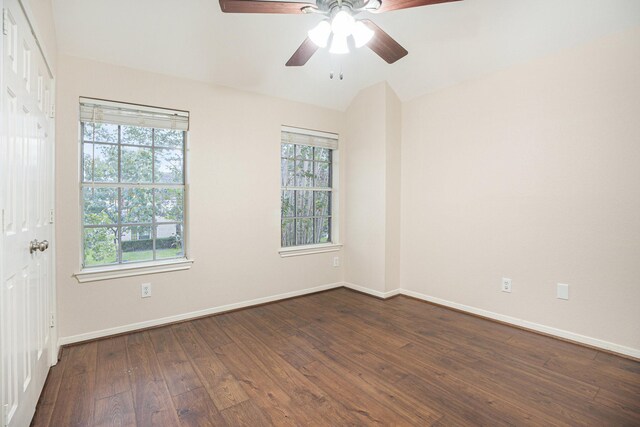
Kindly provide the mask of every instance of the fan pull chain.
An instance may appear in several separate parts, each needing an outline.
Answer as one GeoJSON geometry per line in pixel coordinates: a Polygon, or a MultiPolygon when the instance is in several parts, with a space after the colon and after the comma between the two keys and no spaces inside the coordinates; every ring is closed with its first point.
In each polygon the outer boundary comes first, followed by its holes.
{"type": "MultiPolygon", "coordinates": [[[[342,81],[344,78],[344,74],[342,68],[342,64],[340,64],[340,68],[339,79],[342,81]]],[[[334,77],[334,73],[332,70],[329,75],[330,79],[333,79],[334,77]]]]}

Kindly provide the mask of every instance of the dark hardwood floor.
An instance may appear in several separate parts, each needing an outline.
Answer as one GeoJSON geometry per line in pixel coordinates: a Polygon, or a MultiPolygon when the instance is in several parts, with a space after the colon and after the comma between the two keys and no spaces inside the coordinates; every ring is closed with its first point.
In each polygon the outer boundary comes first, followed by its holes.
{"type": "Polygon", "coordinates": [[[453,426],[472,425],[555,425],[640,426],[640,363],[400,296],[384,302],[343,288],[253,308],[64,348],[60,363],[51,370],[32,425],[39,426],[102,426],[121,425],[156,426],[369,425],[453,426]]]}

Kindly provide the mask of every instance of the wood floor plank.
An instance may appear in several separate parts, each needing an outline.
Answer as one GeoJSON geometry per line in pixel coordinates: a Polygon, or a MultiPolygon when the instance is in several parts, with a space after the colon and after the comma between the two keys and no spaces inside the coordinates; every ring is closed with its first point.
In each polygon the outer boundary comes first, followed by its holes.
{"type": "Polygon", "coordinates": [[[65,376],[61,384],[56,403],[53,412],[50,425],[55,426],[85,426],[92,425],[93,421],[94,399],[94,381],[95,377],[93,371],[77,373],[77,369],[73,369],[74,375],[65,376]]]}
{"type": "Polygon", "coordinates": [[[130,391],[130,387],[128,371],[128,364],[126,350],[126,341],[125,337],[122,336],[98,341],[96,374],[95,395],[96,400],[130,391]]]}
{"type": "Polygon", "coordinates": [[[168,352],[166,353],[159,353],[157,356],[163,372],[167,386],[171,395],[174,396],[190,391],[203,386],[201,382],[193,369],[191,364],[187,358],[183,353],[175,352],[168,352]]]}
{"type": "Polygon", "coordinates": [[[221,412],[229,426],[243,426],[264,427],[273,425],[271,421],[259,407],[251,401],[245,401],[228,408],[221,412]]]}
{"type": "Polygon", "coordinates": [[[94,426],[99,427],[115,427],[136,426],[135,413],[132,395],[129,390],[124,392],[100,399],[95,402],[94,426]]]}
{"type": "Polygon", "coordinates": [[[194,326],[188,323],[183,323],[174,327],[174,332],[194,367],[199,378],[204,385],[213,402],[218,410],[223,410],[227,408],[249,399],[240,383],[229,371],[214,353],[202,336],[199,334],[194,326]]]}
{"type": "Polygon", "coordinates": [[[56,426],[136,425],[141,426],[274,425],[278,426],[377,425],[463,426],[468,425],[553,425],[640,426],[640,363],[634,361],[401,296],[384,301],[342,288],[275,303],[64,348],[60,363],[51,370],[32,424],[56,426]]]}
{"type": "Polygon", "coordinates": [[[335,409],[336,402],[324,391],[309,381],[295,368],[289,365],[272,350],[269,345],[265,345],[241,324],[238,318],[240,314],[234,313],[226,317],[227,321],[225,328],[239,347],[248,355],[249,359],[271,378],[290,398],[295,409],[299,410],[295,415],[306,424],[315,424],[320,423],[315,414],[323,414],[325,421],[334,424],[341,424],[345,421],[335,409]]]}
{"type": "Polygon", "coordinates": [[[162,369],[156,357],[153,346],[147,332],[133,333],[127,336],[127,353],[129,362],[131,383],[135,408],[136,422],[138,426],[172,426],[180,424],[177,416],[162,373],[162,369]]]}
{"type": "Polygon", "coordinates": [[[297,412],[293,406],[290,398],[271,378],[252,362],[244,352],[234,342],[223,346],[216,347],[214,351],[227,368],[240,380],[246,393],[250,398],[251,404],[247,405],[243,402],[222,411],[224,418],[231,408],[242,408],[246,406],[250,407],[254,404],[261,409],[264,416],[268,417],[270,424],[281,426],[295,426],[300,424],[296,419],[297,412]]]}
{"type": "Polygon", "coordinates": [[[228,336],[215,322],[214,317],[208,317],[195,320],[192,323],[195,328],[207,343],[210,348],[214,349],[220,346],[232,343],[232,341],[228,336]]]}
{"type": "Polygon", "coordinates": [[[626,371],[621,369],[616,366],[596,360],[581,359],[565,355],[551,358],[545,365],[546,368],[581,380],[585,382],[605,389],[611,391],[623,393],[630,396],[640,396],[640,374],[626,371]]]}
{"type": "MultiPolygon", "coordinates": [[[[294,347],[312,356],[309,365],[314,361],[318,361],[337,370],[354,384],[352,388],[353,393],[363,393],[355,384],[362,383],[378,401],[380,406],[387,406],[400,410],[411,419],[411,422],[417,425],[427,425],[441,417],[438,413],[430,410],[393,385],[378,376],[381,370],[380,365],[385,364],[376,361],[370,366],[372,359],[360,362],[360,366],[348,357],[342,357],[322,344],[315,346],[310,343],[301,335],[283,337],[287,341],[277,348],[286,353],[288,347],[294,347]]],[[[247,318],[242,324],[267,342],[273,341],[273,335],[265,333],[247,318]]],[[[246,312],[241,315],[247,316],[246,312]]],[[[304,367],[299,365],[299,369],[304,367]]]]}
{"type": "Polygon", "coordinates": [[[173,397],[174,405],[182,426],[197,427],[210,427],[225,426],[227,423],[215,406],[208,393],[204,388],[199,388],[173,397]]]}
{"type": "Polygon", "coordinates": [[[66,364],[64,376],[68,377],[79,374],[93,373],[96,368],[98,342],[92,342],[80,345],[75,345],[68,348],[68,359],[66,364]]]}
{"type": "Polygon", "coordinates": [[[173,327],[169,327],[159,328],[149,331],[150,338],[153,344],[157,359],[161,367],[166,384],[171,395],[175,396],[204,386],[203,385],[194,370],[181,345],[173,333],[173,327]]]}

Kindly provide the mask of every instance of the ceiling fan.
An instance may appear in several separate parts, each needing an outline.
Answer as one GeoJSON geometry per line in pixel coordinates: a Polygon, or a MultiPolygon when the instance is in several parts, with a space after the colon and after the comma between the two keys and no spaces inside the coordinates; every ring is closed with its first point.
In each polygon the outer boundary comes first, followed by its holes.
{"type": "Polygon", "coordinates": [[[303,66],[319,48],[323,48],[330,44],[330,53],[344,54],[349,52],[349,41],[351,37],[356,48],[366,45],[390,65],[407,55],[408,51],[373,22],[367,19],[356,20],[355,16],[363,11],[377,13],[456,1],[461,0],[316,0],[315,3],[262,0],[219,0],[222,12],[230,13],[306,14],[311,13],[323,15],[328,18],[322,21],[318,25],[308,32],[308,36],[288,61],[285,66],[303,66]]]}

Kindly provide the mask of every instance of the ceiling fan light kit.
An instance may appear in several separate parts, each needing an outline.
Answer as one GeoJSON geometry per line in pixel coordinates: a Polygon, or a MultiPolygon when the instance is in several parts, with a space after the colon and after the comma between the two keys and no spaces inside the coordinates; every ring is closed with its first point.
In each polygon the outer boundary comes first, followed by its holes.
{"type": "Polygon", "coordinates": [[[331,46],[329,52],[333,54],[345,54],[349,53],[349,49],[347,41],[347,36],[344,36],[333,34],[331,46]]]}
{"type": "Polygon", "coordinates": [[[353,38],[356,48],[360,48],[368,43],[374,35],[374,31],[366,26],[362,21],[356,21],[345,7],[334,15],[330,24],[328,20],[323,20],[315,27],[308,31],[308,37],[320,48],[325,48],[328,44],[330,36],[333,34],[330,53],[337,54],[344,54],[349,53],[349,49],[347,39],[350,35],[353,38]]]}
{"type": "Polygon", "coordinates": [[[331,24],[327,21],[321,21],[317,26],[312,29],[308,31],[308,36],[318,47],[323,48],[327,46],[329,38],[331,34],[331,24]]]}
{"type": "Polygon", "coordinates": [[[367,46],[390,65],[407,55],[408,51],[373,22],[369,20],[356,20],[354,16],[363,11],[377,13],[430,5],[440,3],[456,2],[460,0],[315,0],[315,4],[284,1],[260,0],[219,0],[222,11],[228,13],[265,13],[292,14],[315,13],[325,15],[328,19],[322,21],[309,31],[305,40],[288,61],[285,66],[303,66],[319,48],[326,48],[331,39],[329,52],[333,54],[344,54],[349,53],[348,37],[352,37],[356,48],[367,46]]]}

